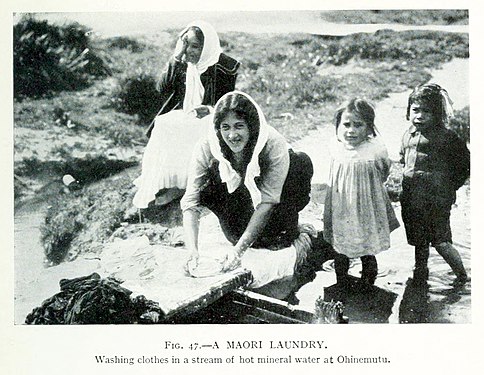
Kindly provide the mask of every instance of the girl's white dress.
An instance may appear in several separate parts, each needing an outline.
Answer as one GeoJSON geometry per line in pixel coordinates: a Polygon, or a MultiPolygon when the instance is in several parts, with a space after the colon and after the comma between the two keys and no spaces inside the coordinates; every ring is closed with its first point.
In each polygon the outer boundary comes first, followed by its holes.
{"type": "Polygon", "coordinates": [[[389,174],[390,162],[385,146],[375,137],[363,142],[354,148],[347,146],[335,139],[331,144],[331,164],[329,186],[325,201],[324,216],[324,238],[331,243],[336,251],[351,258],[360,257],[366,255],[373,255],[390,248],[390,232],[399,226],[384,184],[389,174]]]}
{"type": "Polygon", "coordinates": [[[150,202],[154,200],[156,195],[161,189],[173,188],[186,189],[188,167],[195,144],[206,135],[213,117],[209,115],[201,119],[197,118],[193,112],[187,114],[182,110],[175,110],[157,117],[151,136],[144,153],[142,161],[142,174],[133,182],[138,188],[132,203],[139,208],[146,208],[150,202]]]}

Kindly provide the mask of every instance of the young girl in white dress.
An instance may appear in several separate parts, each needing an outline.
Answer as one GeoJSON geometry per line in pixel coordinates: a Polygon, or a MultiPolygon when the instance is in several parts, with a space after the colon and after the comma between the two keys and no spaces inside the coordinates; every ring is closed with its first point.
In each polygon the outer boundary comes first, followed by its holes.
{"type": "Polygon", "coordinates": [[[384,185],[389,174],[390,164],[386,148],[377,135],[374,123],[375,113],[373,107],[364,100],[355,98],[337,111],[335,116],[336,138],[331,145],[331,164],[329,185],[324,208],[324,238],[331,243],[337,254],[335,258],[335,267],[337,283],[344,286],[348,285],[348,274],[350,259],[360,257],[362,262],[361,280],[366,284],[374,284],[378,273],[378,268],[375,255],[390,248],[390,232],[399,226],[384,185]]]}

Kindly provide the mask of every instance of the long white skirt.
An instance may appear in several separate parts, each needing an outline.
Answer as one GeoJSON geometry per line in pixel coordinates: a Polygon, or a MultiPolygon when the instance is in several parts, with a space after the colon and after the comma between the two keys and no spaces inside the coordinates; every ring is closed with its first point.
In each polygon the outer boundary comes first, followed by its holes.
{"type": "Polygon", "coordinates": [[[211,122],[212,116],[207,116],[201,119],[197,118],[192,113],[188,114],[180,110],[175,110],[157,117],[151,136],[145,149],[142,161],[142,174],[132,182],[139,188],[132,201],[137,208],[146,208],[150,202],[154,200],[157,193],[162,189],[174,188],[185,189],[187,182],[187,171],[193,149],[198,140],[206,135],[211,122]]]}

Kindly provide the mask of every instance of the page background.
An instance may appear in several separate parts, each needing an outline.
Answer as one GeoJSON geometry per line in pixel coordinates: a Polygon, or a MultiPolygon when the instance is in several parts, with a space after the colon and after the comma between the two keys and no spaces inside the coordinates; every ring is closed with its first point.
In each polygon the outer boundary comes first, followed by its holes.
{"type": "MultiPolygon", "coordinates": [[[[1,248],[4,259],[0,266],[2,275],[0,321],[2,333],[0,371],[5,374],[72,374],[92,373],[115,374],[166,372],[171,373],[217,373],[249,371],[258,374],[276,371],[280,373],[299,371],[312,374],[327,371],[374,373],[408,373],[425,371],[438,374],[464,372],[473,374],[477,372],[483,340],[482,277],[479,272],[473,272],[472,303],[473,322],[469,324],[442,325],[436,324],[414,325],[266,325],[121,326],[13,326],[13,173],[12,12],[67,11],[118,11],[209,10],[322,9],[386,9],[421,8],[430,9],[455,8],[470,9],[470,101],[472,129],[472,189],[473,193],[472,218],[472,242],[476,250],[472,255],[473,271],[483,262],[480,246],[483,242],[481,224],[482,200],[478,194],[482,186],[482,174],[479,162],[482,158],[480,143],[482,132],[479,121],[483,118],[481,98],[482,66],[482,51],[476,46],[481,43],[483,7],[467,1],[368,1],[364,4],[354,1],[332,1],[327,4],[320,1],[300,1],[296,3],[269,1],[253,1],[227,4],[222,1],[211,1],[204,4],[194,1],[171,3],[141,0],[135,1],[58,1],[45,0],[41,2],[8,0],[1,5],[1,43],[3,50],[1,82],[2,98],[1,157],[2,177],[1,192],[3,209],[1,215],[2,235],[1,248]],[[304,366],[264,365],[204,365],[182,366],[152,365],[146,366],[96,365],[94,355],[135,357],[144,356],[193,356],[189,351],[163,351],[165,340],[184,344],[220,342],[232,340],[324,340],[328,346],[327,355],[388,356],[392,362],[388,365],[344,365],[336,368],[312,365],[304,366]]],[[[249,356],[254,354],[238,350],[226,354],[249,356]]],[[[224,356],[222,349],[213,356],[224,356]]],[[[264,356],[266,352],[259,350],[256,355],[264,356]]],[[[267,355],[275,353],[268,350],[267,355]]]]}

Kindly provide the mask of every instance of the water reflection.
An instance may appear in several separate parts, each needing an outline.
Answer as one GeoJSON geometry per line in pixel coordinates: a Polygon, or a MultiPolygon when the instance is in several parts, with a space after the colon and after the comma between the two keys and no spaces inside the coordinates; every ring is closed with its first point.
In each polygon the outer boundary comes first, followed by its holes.
{"type": "Polygon", "coordinates": [[[393,307],[398,295],[396,293],[374,286],[362,284],[359,278],[349,276],[351,281],[349,286],[344,288],[337,284],[324,288],[324,300],[329,302],[332,301],[341,301],[344,305],[344,315],[348,317],[350,323],[388,323],[393,307]]]}
{"type": "Polygon", "coordinates": [[[470,285],[466,284],[459,284],[451,285],[447,288],[434,290],[428,282],[408,278],[405,290],[399,308],[399,323],[456,323],[455,318],[453,315],[458,308],[458,301],[462,305],[464,301],[470,294],[470,285]]]}
{"type": "Polygon", "coordinates": [[[399,309],[399,323],[424,323],[429,322],[430,311],[429,296],[429,287],[427,282],[417,282],[410,278],[407,281],[406,286],[399,309]]]}

